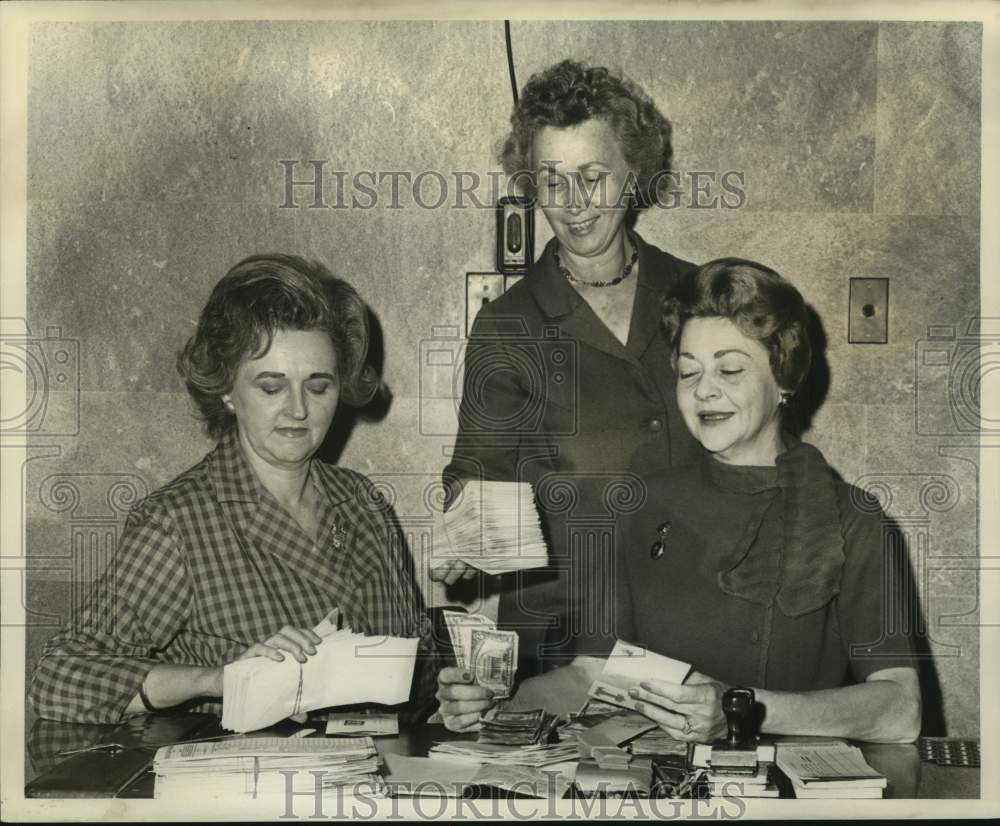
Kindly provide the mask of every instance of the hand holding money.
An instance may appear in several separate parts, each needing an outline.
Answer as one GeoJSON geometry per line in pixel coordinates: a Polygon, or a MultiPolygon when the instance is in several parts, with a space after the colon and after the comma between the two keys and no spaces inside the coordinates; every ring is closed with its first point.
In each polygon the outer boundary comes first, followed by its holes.
{"type": "Polygon", "coordinates": [[[480,614],[468,614],[458,611],[445,611],[444,616],[458,668],[471,673],[476,683],[490,689],[497,698],[508,698],[512,691],[518,659],[518,634],[514,631],[497,629],[493,620],[480,614]]]}
{"type": "Polygon", "coordinates": [[[431,581],[443,582],[450,586],[461,579],[471,579],[481,572],[477,569],[458,559],[444,561],[434,565],[428,570],[431,581]]]}
{"type": "Polygon", "coordinates": [[[495,705],[497,701],[489,689],[474,683],[472,674],[460,667],[446,667],[439,672],[437,698],[440,704],[440,711],[445,725],[449,730],[457,732],[480,730],[480,715],[495,705]]]}

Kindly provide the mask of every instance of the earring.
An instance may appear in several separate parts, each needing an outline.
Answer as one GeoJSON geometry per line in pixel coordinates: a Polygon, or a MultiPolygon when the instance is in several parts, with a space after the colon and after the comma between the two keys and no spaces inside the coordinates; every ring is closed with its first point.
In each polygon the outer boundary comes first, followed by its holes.
{"type": "Polygon", "coordinates": [[[788,391],[782,391],[780,395],[779,407],[783,408],[787,408],[790,403],[792,397],[792,393],[788,391]]]}
{"type": "Polygon", "coordinates": [[[235,412],[234,405],[228,397],[223,396],[222,400],[227,410],[231,412],[235,412]]]}

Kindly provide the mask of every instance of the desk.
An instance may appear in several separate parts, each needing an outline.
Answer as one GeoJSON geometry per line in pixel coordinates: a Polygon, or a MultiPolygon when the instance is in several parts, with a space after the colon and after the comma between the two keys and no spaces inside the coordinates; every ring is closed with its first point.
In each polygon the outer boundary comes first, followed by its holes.
{"type": "MultiPolygon", "coordinates": [[[[859,744],[869,764],[888,778],[885,798],[962,799],[978,799],[980,795],[980,769],[964,768],[947,768],[920,761],[916,745],[859,744]]],[[[33,767],[26,780],[54,767],[61,760],[56,755],[58,751],[110,740],[121,741],[114,726],[78,725],[39,720],[29,734],[28,745],[33,767]]],[[[433,742],[449,739],[472,739],[472,736],[455,735],[440,725],[426,724],[405,729],[397,736],[374,738],[379,754],[395,753],[411,756],[425,756],[433,742]]],[[[152,798],[155,776],[148,770],[118,796],[132,798],[152,798]]],[[[135,718],[129,723],[133,736],[142,737],[141,726],[145,721],[147,742],[158,742],[158,715],[150,715],[144,718],[135,718]]],[[[217,721],[203,717],[192,726],[189,737],[208,736],[220,732],[217,721]]],[[[286,734],[298,727],[285,723],[272,731],[276,734],[286,734]]]]}

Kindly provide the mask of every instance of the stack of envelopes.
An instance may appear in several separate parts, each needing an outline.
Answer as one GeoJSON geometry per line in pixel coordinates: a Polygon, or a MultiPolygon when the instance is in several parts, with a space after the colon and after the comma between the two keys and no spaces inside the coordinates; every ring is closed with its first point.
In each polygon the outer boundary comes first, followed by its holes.
{"type": "Polygon", "coordinates": [[[342,794],[363,784],[367,794],[377,794],[382,785],[377,775],[378,757],[371,737],[339,738],[301,738],[247,737],[221,741],[171,745],[159,748],[153,761],[156,778],[155,797],[212,799],[230,796],[257,798],[281,796],[289,792],[313,792],[317,787],[323,790],[338,790],[342,794]]]}
{"type": "Polygon", "coordinates": [[[548,553],[530,484],[504,481],[480,481],[470,480],[465,486],[459,499],[443,516],[444,536],[433,544],[432,564],[436,565],[447,559],[458,559],[489,574],[498,574],[546,566],[548,562],[548,553]]]}

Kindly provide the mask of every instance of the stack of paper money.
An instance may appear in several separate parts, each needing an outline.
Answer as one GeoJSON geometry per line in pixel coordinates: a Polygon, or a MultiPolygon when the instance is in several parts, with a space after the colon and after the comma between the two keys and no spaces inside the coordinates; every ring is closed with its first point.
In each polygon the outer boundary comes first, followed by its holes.
{"type": "Polygon", "coordinates": [[[527,483],[470,480],[465,486],[459,500],[442,516],[446,542],[435,542],[432,554],[432,567],[450,559],[458,559],[489,574],[497,574],[546,566],[548,562],[547,547],[544,540],[531,486],[527,483]]]}
{"type": "Polygon", "coordinates": [[[154,770],[156,775],[155,796],[174,799],[243,796],[255,798],[283,796],[288,790],[314,792],[318,783],[322,790],[338,790],[342,793],[360,786],[368,793],[377,793],[382,785],[377,774],[378,760],[374,742],[368,737],[327,739],[265,737],[261,738],[236,738],[218,742],[191,743],[161,747],[155,755],[154,770]]]}
{"type": "Polygon", "coordinates": [[[505,698],[511,696],[518,659],[518,635],[515,631],[497,630],[493,620],[480,614],[466,614],[462,612],[445,611],[444,615],[458,667],[472,674],[476,684],[490,689],[496,698],[505,698]]]}
{"type": "Polygon", "coordinates": [[[495,707],[488,710],[480,719],[481,727],[478,739],[479,743],[522,746],[548,742],[559,721],[557,715],[547,713],[542,709],[527,711],[501,711],[495,707]]]}
{"type": "Polygon", "coordinates": [[[539,744],[519,747],[480,743],[468,741],[450,741],[436,744],[428,751],[429,758],[482,764],[501,765],[544,766],[579,758],[579,748],[572,743],[539,744]]]}

